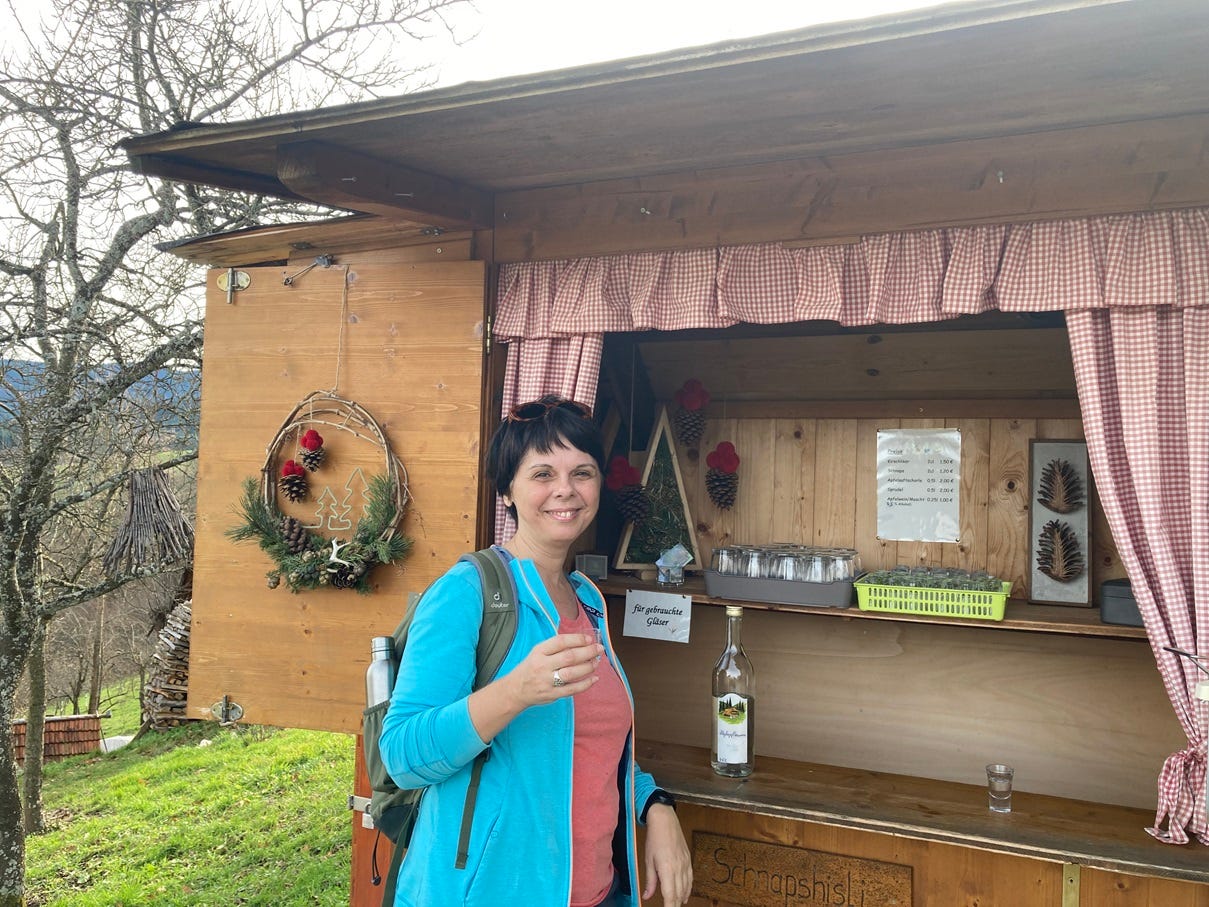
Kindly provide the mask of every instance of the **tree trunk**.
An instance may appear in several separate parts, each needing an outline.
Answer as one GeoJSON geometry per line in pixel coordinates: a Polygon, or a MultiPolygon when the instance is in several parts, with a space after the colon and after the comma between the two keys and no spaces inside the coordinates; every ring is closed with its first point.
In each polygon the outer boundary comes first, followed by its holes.
{"type": "Polygon", "coordinates": [[[101,709],[102,665],[103,638],[106,604],[108,596],[101,596],[97,607],[92,652],[91,679],[87,710],[87,714],[99,714],[101,709]]]}
{"type": "Polygon", "coordinates": [[[12,726],[16,684],[24,669],[20,648],[14,645],[12,637],[0,633],[0,907],[21,907],[24,900],[24,835],[21,817],[21,805],[13,747],[12,726]]]}
{"type": "Polygon", "coordinates": [[[27,719],[23,769],[23,826],[26,836],[44,832],[44,819],[42,794],[46,701],[45,666],[46,620],[38,619],[27,668],[29,680],[29,706],[27,719]]]}

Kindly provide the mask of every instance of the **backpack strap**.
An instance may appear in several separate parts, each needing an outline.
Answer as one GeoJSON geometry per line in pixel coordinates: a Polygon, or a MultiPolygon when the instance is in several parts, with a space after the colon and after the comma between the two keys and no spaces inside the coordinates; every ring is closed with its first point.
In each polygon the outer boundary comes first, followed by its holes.
{"type": "MultiPolygon", "coordinates": [[[[473,562],[479,573],[483,591],[483,612],[476,658],[477,672],[474,689],[479,689],[494,679],[516,635],[518,595],[510,569],[495,549],[489,548],[464,555],[459,559],[473,562]]],[[[491,748],[489,744],[474,760],[466,796],[455,864],[457,869],[464,869],[467,863],[471,828],[477,793],[484,765],[490,756],[491,748]]]]}
{"type": "MultiPolygon", "coordinates": [[[[394,844],[383,891],[381,904],[385,907],[390,907],[394,904],[399,873],[407,846],[405,842],[401,840],[394,844]]],[[[374,847],[375,877],[376,875],[376,854],[378,842],[376,838],[374,847]]]]}
{"type": "Polygon", "coordinates": [[[476,658],[477,674],[474,688],[479,689],[493,680],[510,647],[516,633],[518,593],[510,570],[493,547],[463,555],[459,560],[472,562],[477,568],[483,590],[483,613],[476,658]]]}

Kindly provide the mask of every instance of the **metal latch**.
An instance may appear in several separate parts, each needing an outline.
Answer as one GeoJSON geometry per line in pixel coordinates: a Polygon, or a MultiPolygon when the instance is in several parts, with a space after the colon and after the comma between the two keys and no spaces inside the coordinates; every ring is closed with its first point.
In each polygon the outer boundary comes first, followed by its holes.
{"type": "Polygon", "coordinates": [[[333,255],[328,254],[324,254],[316,257],[312,263],[291,275],[287,275],[283,276],[283,284],[290,287],[294,281],[316,267],[325,269],[329,268],[333,265],[335,260],[333,255]]]}
{"type": "Polygon", "coordinates": [[[348,800],[348,809],[361,813],[361,826],[366,829],[372,829],[376,828],[373,817],[369,812],[370,798],[356,795],[349,795],[348,800]]]}

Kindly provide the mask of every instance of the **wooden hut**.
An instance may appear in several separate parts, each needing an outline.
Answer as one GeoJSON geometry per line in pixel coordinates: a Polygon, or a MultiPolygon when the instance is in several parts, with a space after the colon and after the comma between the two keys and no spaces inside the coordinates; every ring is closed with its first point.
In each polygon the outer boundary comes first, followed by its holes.
{"type": "MultiPolygon", "coordinates": [[[[1171,670],[1158,631],[1100,621],[1100,584],[1147,568],[1146,544],[1114,538],[1123,491],[1096,475],[1086,556],[1090,608],[1033,604],[1030,443],[1087,438],[1097,460],[1107,418],[1072,362],[1072,311],[1136,304],[1193,314],[1207,303],[1205,225],[1209,208],[1209,6],[1202,0],[1004,0],[939,8],[358,104],[140,137],[126,143],[134,167],[147,174],[334,205],[350,217],[194,239],[173,251],[209,266],[189,715],[202,718],[237,703],[245,721],[358,732],[369,638],[394,627],[407,591],[421,588],[465,550],[492,540],[496,508],[479,477],[482,444],[506,402],[547,388],[592,397],[640,464],[650,429],[686,378],[700,377],[713,393],[700,450],[677,454],[702,559],[723,542],[797,541],[857,547],[867,568],[907,563],[984,569],[1014,581],[1002,622],[761,604],[748,610],[745,637],[761,683],[757,773],[743,785],[713,777],[708,765],[708,678],[723,636],[721,605],[693,578],[691,640],[688,645],[624,636],[616,606],[612,630],[635,688],[642,761],[680,800],[697,867],[695,904],[805,903],[1120,907],[1209,905],[1209,862],[1200,848],[1156,841],[1155,782],[1170,755],[1195,749],[1155,665],[1171,670]],[[330,389],[370,411],[405,468],[412,499],[402,528],[416,543],[402,570],[378,568],[373,595],[267,588],[264,554],[226,538],[243,480],[274,464],[265,452],[289,411],[313,390],[330,389]],[[888,541],[877,533],[877,433],[912,427],[961,431],[959,541],[888,541]],[[720,440],[734,441],[744,461],[735,507],[720,511],[706,495],[704,453],[720,440]],[[1010,818],[987,813],[983,763],[1016,765],[1016,806],[1010,818]],[[700,304],[686,327],[673,310],[687,296],[700,304]]],[[[362,815],[354,814],[354,904],[373,904],[362,815]]],[[[340,447],[345,463],[381,471],[381,449],[340,447]]],[[[642,579],[614,571],[602,588],[618,604],[642,579]]],[[[1205,372],[1190,359],[1179,394],[1203,399],[1205,372]]],[[[1204,490],[1171,476],[1176,510],[1204,490]]],[[[618,527],[603,526],[595,548],[612,556],[618,527]]],[[[1173,570],[1203,597],[1207,577],[1173,570]]]]}

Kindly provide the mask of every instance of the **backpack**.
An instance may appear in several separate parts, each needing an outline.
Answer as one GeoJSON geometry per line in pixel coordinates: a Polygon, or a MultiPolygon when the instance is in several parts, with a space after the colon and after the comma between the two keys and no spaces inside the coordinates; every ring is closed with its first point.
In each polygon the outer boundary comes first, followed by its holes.
{"type": "MultiPolygon", "coordinates": [[[[395,845],[383,892],[383,904],[392,904],[402,855],[409,843],[425,788],[399,788],[390,777],[382,762],[379,743],[384,718],[390,703],[388,699],[363,711],[363,745],[365,762],[372,789],[368,812],[379,835],[386,835],[395,845]]],[[[510,569],[496,550],[490,548],[463,555],[459,560],[472,562],[478,571],[483,591],[483,613],[476,658],[477,670],[474,689],[480,688],[493,679],[514,639],[517,625],[517,593],[510,569]]],[[[473,814],[481,772],[489,754],[489,747],[475,758],[467,792],[458,844],[456,867],[465,869],[473,814]]],[[[410,623],[422,596],[412,593],[405,614],[393,634],[393,659],[397,666],[404,656],[410,623]]],[[[376,836],[371,862],[374,886],[382,882],[377,866],[377,846],[380,838],[376,836]]]]}

